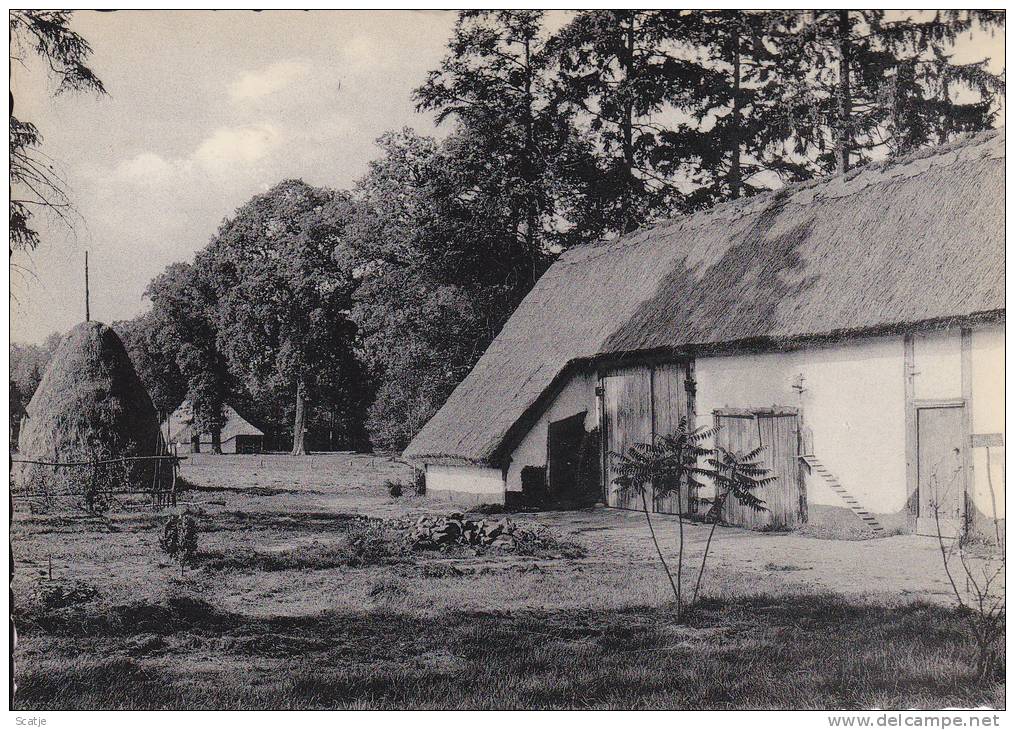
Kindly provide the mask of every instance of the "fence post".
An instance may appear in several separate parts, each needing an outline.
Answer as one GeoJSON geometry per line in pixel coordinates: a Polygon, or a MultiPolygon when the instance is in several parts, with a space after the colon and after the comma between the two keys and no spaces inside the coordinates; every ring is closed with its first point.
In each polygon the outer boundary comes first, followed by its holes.
{"type": "Polygon", "coordinates": [[[174,508],[177,506],[177,472],[179,468],[179,461],[177,457],[177,451],[174,445],[174,455],[172,472],[171,493],[171,501],[174,508]]]}

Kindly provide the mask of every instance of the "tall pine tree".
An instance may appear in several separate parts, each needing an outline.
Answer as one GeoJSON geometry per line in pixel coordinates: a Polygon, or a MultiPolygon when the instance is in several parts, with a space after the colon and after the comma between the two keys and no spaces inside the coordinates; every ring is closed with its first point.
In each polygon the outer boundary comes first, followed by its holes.
{"type": "Polygon", "coordinates": [[[932,14],[895,11],[894,18],[879,10],[784,11],[784,31],[778,36],[782,78],[787,92],[785,104],[798,149],[814,164],[815,172],[844,171],[883,154],[900,154],[922,145],[946,141],[956,134],[989,128],[994,121],[998,96],[1004,92],[1003,80],[987,71],[985,63],[957,64],[950,59],[955,39],[974,28],[987,29],[1004,21],[997,13],[978,11],[939,11],[932,14]]]}
{"type": "Polygon", "coordinates": [[[667,174],[686,153],[665,136],[673,128],[661,119],[681,105],[691,87],[700,81],[700,67],[681,53],[677,42],[686,14],[682,11],[642,10],[596,10],[580,12],[556,34],[550,46],[558,67],[560,98],[577,110],[599,160],[595,176],[586,174],[584,218],[595,221],[604,232],[627,233],[645,222],[685,207],[681,187],[667,174]]]}

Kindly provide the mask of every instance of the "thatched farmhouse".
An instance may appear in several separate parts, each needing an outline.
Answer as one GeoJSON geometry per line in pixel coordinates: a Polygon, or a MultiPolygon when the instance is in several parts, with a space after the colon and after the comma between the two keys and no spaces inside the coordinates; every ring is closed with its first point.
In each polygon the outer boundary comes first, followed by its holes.
{"type": "MultiPolygon", "coordinates": [[[[120,339],[112,328],[99,322],[83,322],[73,328],[55,352],[30,403],[20,431],[18,458],[51,463],[89,462],[123,458],[164,455],[166,451],[153,404],[120,339]]],[[[14,473],[19,486],[28,492],[49,494],[79,492],[95,479],[100,477],[105,488],[115,470],[109,465],[99,477],[87,469],[56,467],[40,464],[19,464],[14,473]]],[[[137,460],[124,463],[115,476],[126,484],[147,486],[154,490],[167,487],[173,470],[159,467],[153,461],[137,460]]]]}
{"type": "MultiPolygon", "coordinates": [[[[184,401],[169,417],[164,424],[164,430],[168,435],[168,441],[183,453],[212,452],[213,446],[211,434],[202,432],[194,427],[193,407],[190,401],[184,401]]],[[[232,406],[224,405],[223,412],[225,421],[220,434],[221,453],[243,454],[248,453],[260,453],[263,449],[264,432],[244,419],[232,406]]]]}
{"type": "MultiPolygon", "coordinates": [[[[744,451],[760,444],[777,481],[763,491],[769,510],[760,514],[730,514],[731,521],[751,526],[790,526],[827,515],[863,520],[874,530],[897,524],[921,532],[931,532],[935,505],[947,530],[1003,512],[1004,130],[998,130],[911,156],[676,218],[613,240],[569,250],[542,277],[465,380],[407,448],[406,456],[425,467],[427,492],[461,502],[503,502],[529,492],[551,501],[605,500],[610,506],[628,507],[614,487],[609,453],[666,432],[685,415],[696,425],[720,423],[719,442],[744,451]]],[[[656,501],[655,510],[669,512],[676,506],[656,501]]]]}

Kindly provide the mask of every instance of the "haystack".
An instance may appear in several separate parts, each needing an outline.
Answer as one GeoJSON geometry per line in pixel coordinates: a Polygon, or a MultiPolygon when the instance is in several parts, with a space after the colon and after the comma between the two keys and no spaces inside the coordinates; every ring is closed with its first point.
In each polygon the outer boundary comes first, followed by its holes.
{"type": "MultiPolygon", "coordinates": [[[[89,462],[129,457],[161,455],[166,453],[153,404],[117,334],[107,324],[86,322],[75,327],[57,349],[29,405],[19,441],[19,458],[47,462],[89,462]]],[[[170,464],[151,461],[133,461],[103,467],[98,470],[88,467],[69,468],[22,464],[17,476],[18,486],[30,492],[86,494],[90,490],[112,491],[165,489],[171,477],[170,464]]]]}

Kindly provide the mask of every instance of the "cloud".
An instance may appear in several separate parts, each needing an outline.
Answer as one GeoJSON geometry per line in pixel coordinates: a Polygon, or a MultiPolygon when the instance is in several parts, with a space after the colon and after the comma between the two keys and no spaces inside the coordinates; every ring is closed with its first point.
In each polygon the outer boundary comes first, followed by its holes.
{"type": "Polygon", "coordinates": [[[214,173],[218,178],[225,174],[234,174],[238,167],[247,167],[266,158],[277,149],[283,136],[275,125],[268,123],[248,125],[219,127],[197,145],[190,154],[179,157],[165,157],[155,152],[145,151],[119,163],[113,170],[113,176],[129,186],[185,186],[192,184],[196,177],[214,173]]]}
{"type": "Polygon", "coordinates": [[[145,181],[162,180],[172,175],[175,171],[178,164],[167,160],[156,153],[144,152],[119,164],[116,169],[116,174],[120,177],[135,181],[145,181]]]}
{"type": "Polygon", "coordinates": [[[220,127],[199,145],[193,154],[193,160],[207,169],[220,169],[228,167],[235,163],[253,163],[265,157],[278,146],[281,140],[281,134],[275,126],[268,122],[254,125],[235,127],[220,127]]]}
{"type": "Polygon", "coordinates": [[[233,101],[240,101],[259,98],[290,87],[295,81],[306,74],[310,68],[307,63],[296,61],[283,61],[272,64],[257,72],[249,72],[242,75],[229,86],[229,94],[233,101]]]}

